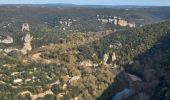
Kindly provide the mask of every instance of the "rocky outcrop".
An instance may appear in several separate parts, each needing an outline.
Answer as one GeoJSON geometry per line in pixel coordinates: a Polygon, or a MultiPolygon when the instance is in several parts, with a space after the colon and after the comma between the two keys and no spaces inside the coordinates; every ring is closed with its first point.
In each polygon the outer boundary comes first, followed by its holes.
{"type": "Polygon", "coordinates": [[[36,53],[31,56],[31,60],[38,62],[42,62],[42,64],[50,64],[51,62],[52,61],[41,57],[41,53],[36,53]]]}
{"type": "Polygon", "coordinates": [[[10,47],[12,48],[7,48],[3,50],[5,53],[9,53],[13,51],[18,51],[18,49],[14,48],[10,47]]]}
{"type": "Polygon", "coordinates": [[[136,24],[134,23],[128,23],[128,26],[131,27],[136,27],[136,24]]]}
{"type": "Polygon", "coordinates": [[[93,62],[90,60],[86,60],[81,62],[80,61],[79,66],[89,67],[92,67],[93,66],[93,62]]]}
{"type": "Polygon", "coordinates": [[[22,49],[21,48],[21,53],[25,55],[26,53],[27,55],[27,52],[32,50],[32,48],[31,44],[33,37],[29,35],[31,34],[26,34],[26,36],[24,38],[24,45],[22,49]]]}
{"type": "Polygon", "coordinates": [[[116,25],[118,25],[118,20],[117,16],[114,16],[114,25],[118,26],[116,25]]]}
{"type": "Polygon", "coordinates": [[[130,23],[126,20],[116,16],[114,16],[114,25],[119,26],[126,27],[127,26],[132,27],[136,27],[135,23],[130,23]]]}
{"type": "Polygon", "coordinates": [[[116,61],[116,56],[115,52],[113,52],[112,57],[112,62],[116,61]]]}
{"type": "Polygon", "coordinates": [[[77,75],[79,76],[75,76],[70,79],[69,82],[70,84],[72,81],[79,80],[81,77],[81,75],[77,75]]]}
{"type": "Polygon", "coordinates": [[[27,23],[23,23],[22,26],[22,32],[26,31],[30,31],[29,24],[27,23]]]}
{"type": "Polygon", "coordinates": [[[20,78],[13,80],[13,83],[21,83],[22,81],[22,79],[18,79],[20,78]]]}
{"type": "Polygon", "coordinates": [[[109,54],[104,54],[103,63],[105,65],[107,65],[107,62],[109,58],[109,54]]]}
{"type": "Polygon", "coordinates": [[[113,68],[117,68],[118,66],[116,64],[116,55],[114,51],[111,57],[111,61],[113,61],[109,64],[107,63],[109,59],[109,54],[104,54],[103,61],[103,65],[107,66],[110,65],[108,66],[113,66],[113,68]]]}
{"type": "Polygon", "coordinates": [[[106,24],[108,23],[112,23],[116,26],[120,26],[125,27],[127,26],[132,27],[136,27],[136,25],[133,21],[133,23],[128,22],[127,20],[122,18],[118,16],[113,16],[113,19],[111,16],[107,17],[109,16],[105,17],[100,17],[100,19],[98,15],[97,18],[98,16],[98,21],[99,21],[106,24]]]}
{"type": "Polygon", "coordinates": [[[126,20],[120,19],[118,21],[118,25],[121,26],[125,27],[126,25],[127,27],[128,23],[126,20]]]}
{"type": "MultiPolygon", "coordinates": [[[[20,52],[25,55],[26,53],[27,55],[27,51],[31,51],[32,49],[31,43],[33,38],[33,37],[29,35],[31,34],[25,34],[27,35],[23,38],[24,42],[24,45],[22,49],[20,50],[19,49],[10,47],[10,48],[1,49],[1,51],[4,51],[5,53],[9,53],[13,51],[22,51],[20,52]]],[[[9,44],[13,43],[13,38],[9,36],[6,37],[8,38],[2,39],[1,38],[3,37],[0,36],[0,43],[9,44]]]]}
{"type": "Polygon", "coordinates": [[[119,17],[115,16],[114,17],[114,25],[119,26],[123,26],[124,27],[128,25],[128,22],[125,20],[119,17]]]}
{"type": "Polygon", "coordinates": [[[113,52],[112,57],[113,68],[117,68],[118,66],[116,64],[116,56],[115,52],[113,52]]]}
{"type": "Polygon", "coordinates": [[[2,39],[1,35],[0,37],[0,43],[9,44],[13,43],[13,38],[9,36],[8,36],[4,39],[2,39]]]}

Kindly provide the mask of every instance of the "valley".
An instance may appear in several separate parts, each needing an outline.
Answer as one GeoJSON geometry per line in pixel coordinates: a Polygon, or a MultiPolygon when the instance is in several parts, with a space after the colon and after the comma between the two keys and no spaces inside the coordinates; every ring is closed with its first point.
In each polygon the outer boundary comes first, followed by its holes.
{"type": "Polygon", "coordinates": [[[168,100],[170,97],[170,80],[169,82],[170,60],[170,22],[169,7],[141,7],[137,8],[121,7],[116,8],[108,6],[109,7],[98,6],[94,7],[86,6],[71,6],[37,5],[0,5],[0,77],[0,100],[168,100]]]}

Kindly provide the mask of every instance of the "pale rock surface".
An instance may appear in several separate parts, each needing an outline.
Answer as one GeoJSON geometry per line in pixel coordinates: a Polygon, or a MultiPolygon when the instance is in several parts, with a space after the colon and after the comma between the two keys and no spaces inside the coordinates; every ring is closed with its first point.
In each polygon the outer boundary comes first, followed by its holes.
{"type": "Polygon", "coordinates": [[[7,53],[14,51],[18,51],[18,49],[14,48],[8,48],[4,49],[4,52],[7,53]]]}
{"type": "Polygon", "coordinates": [[[80,62],[79,66],[83,66],[88,67],[94,66],[93,65],[92,61],[88,60],[86,60],[81,62],[80,62]]]}
{"type": "Polygon", "coordinates": [[[28,23],[24,23],[23,25],[22,23],[22,32],[25,31],[30,31],[29,24],[28,23]]]}
{"type": "Polygon", "coordinates": [[[128,25],[128,22],[126,20],[120,19],[119,18],[118,25],[123,26],[124,26],[124,27],[128,25]]]}
{"type": "Polygon", "coordinates": [[[81,75],[77,75],[79,76],[75,76],[70,79],[69,82],[70,83],[75,80],[79,80],[81,77],[81,75]]]}
{"type": "Polygon", "coordinates": [[[116,59],[116,55],[115,52],[113,52],[112,57],[112,58],[113,63],[116,59]]]}
{"type": "Polygon", "coordinates": [[[31,43],[33,38],[30,34],[26,34],[26,36],[24,38],[24,45],[22,49],[21,48],[21,53],[25,55],[26,53],[27,55],[27,52],[32,50],[32,48],[31,43]]]}
{"type": "Polygon", "coordinates": [[[109,56],[108,54],[104,54],[103,63],[105,65],[107,65],[107,63],[109,56]]]}
{"type": "Polygon", "coordinates": [[[22,79],[17,79],[13,80],[13,83],[21,83],[22,81],[22,79]]]}
{"type": "Polygon", "coordinates": [[[128,23],[128,26],[131,27],[135,27],[137,26],[133,23],[128,23]]]}
{"type": "Polygon", "coordinates": [[[13,38],[9,36],[8,35],[5,39],[1,39],[1,36],[0,39],[0,43],[9,44],[13,43],[13,38]]]}

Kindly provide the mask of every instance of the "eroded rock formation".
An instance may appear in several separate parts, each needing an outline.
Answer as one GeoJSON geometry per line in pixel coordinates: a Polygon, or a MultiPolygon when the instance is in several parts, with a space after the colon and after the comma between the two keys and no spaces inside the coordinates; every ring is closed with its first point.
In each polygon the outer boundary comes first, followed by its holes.
{"type": "Polygon", "coordinates": [[[107,65],[107,62],[109,58],[109,54],[104,54],[103,63],[105,65],[107,65]]]}
{"type": "Polygon", "coordinates": [[[27,52],[32,50],[32,48],[31,43],[33,38],[30,34],[26,34],[26,36],[24,38],[24,45],[22,49],[21,48],[21,53],[25,55],[26,53],[27,55],[27,52]]]}
{"type": "Polygon", "coordinates": [[[116,55],[114,51],[112,55],[112,60],[113,62],[116,61],[116,55]]]}
{"type": "Polygon", "coordinates": [[[27,23],[23,23],[22,26],[22,32],[26,31],[30,31],[29,24],[27,23]]]}

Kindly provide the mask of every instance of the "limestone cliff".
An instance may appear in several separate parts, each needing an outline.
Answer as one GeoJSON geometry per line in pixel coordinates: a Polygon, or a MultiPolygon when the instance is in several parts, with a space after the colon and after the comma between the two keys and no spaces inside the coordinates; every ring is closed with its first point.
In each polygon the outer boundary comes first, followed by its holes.
{"type": "Polygon", "coordinates": [[[128,22],[126,20],[120,19],[118,21],[118,25],[120,26],[124,26],[124,27],[128,25],[128,22]]]}

